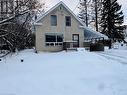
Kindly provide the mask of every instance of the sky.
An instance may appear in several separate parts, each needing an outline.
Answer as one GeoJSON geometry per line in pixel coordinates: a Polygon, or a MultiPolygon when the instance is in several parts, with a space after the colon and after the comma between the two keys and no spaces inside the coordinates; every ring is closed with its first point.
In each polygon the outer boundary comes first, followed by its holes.
{"type": "MultiPolygon", "coordinates": [[[[49,9],[59,2],[62,1],[76,14],[78,13],[78,12],[77,8],[76,8],[79,2],[79,0],[40,0],[41,2],[45,2],[46,6],[45,4],[45,8],[48,10],[49,9]]],[[[127,24],[127,0],[118,0],[119,4],[122,5],[122,9],[124,14],[124,24],[127,24]]]]}
{"type": "Polygon", "coordinates": [[[127,24],[127,0],[118,0],[119,4],[123,5],[122,6],[122,8],[124,15],[124,23],[127,24]]]}

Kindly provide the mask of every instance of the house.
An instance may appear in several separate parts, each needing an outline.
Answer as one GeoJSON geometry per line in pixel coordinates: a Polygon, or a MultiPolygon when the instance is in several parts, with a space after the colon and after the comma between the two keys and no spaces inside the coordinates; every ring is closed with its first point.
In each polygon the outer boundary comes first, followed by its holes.
{"type": "MultiPolygon", "coordinates": [[[[85,27],[86,27],[84,23],[81,21],[80,20],[62,1],[60,2],[44,14],[38,18],[37,19],[35,23],[36,43],[36,50],[39,51],[58,51],[63,50],[63,49],[65,45],[70,48],[84,47],[83,46],[85,45],[83,45],[85,37],[84,35],[85,27]]],[[[93,32],[92,30],[91,32],[93,32]]]]}

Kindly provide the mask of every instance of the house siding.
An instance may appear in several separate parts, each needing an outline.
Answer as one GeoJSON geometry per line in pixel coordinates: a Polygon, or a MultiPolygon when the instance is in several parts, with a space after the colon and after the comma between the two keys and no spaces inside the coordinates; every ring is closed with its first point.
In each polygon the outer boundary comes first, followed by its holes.
{"type": "Polygon", "coordinates": [[[79,28],[80,24],[79,21],[76,20],[74,16],[67,11],[61,4],[58,8],[57,8],[53,11],[47,15],[42,19],[38,22],[43,24],[41,26],[37,26],[36,29],[36,50],[39,51],[59,51],[63,49],[61,46],[45,46],[45,34],[48,33],[62,33],[64,38],[63,37],[63,41],[67,41],[70,40],[68,41],[72,40],[72,35],[75,34],[79,34],[79,46],[82,47],[83,47],[84,35],[84,30],[79,28]],[[52,15],[56,15],[57,17],[57,26],[51,26],[50,16],[52,15]],[[69,26],[65,26],[65,16],[71,16],[71,26],[67,27],[69,26]],[[60,8],[61,6],[62,10],[60,10],[60,8]]]}

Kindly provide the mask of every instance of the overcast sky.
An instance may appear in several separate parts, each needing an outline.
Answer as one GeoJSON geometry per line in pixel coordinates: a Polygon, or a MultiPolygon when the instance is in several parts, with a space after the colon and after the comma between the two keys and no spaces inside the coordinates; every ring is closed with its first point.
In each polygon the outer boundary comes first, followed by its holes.
{"type": "MultiPolygon", "coordinates": [[[[45,2],[46,3],[46,7],[48,7],[45,9],[49,9],[50,8],[59,2],[62,1],[76,14],[78,13],[77,10],[78,9],[75,9],[79,2],[79,0],[39,0],[45,2]]],[[[119,0],[117,1],[121,4],[119,5],[122,5],[122,9],[125,17],[124,18],[124,23],[127,24],[127,0],[119,0]]]]}

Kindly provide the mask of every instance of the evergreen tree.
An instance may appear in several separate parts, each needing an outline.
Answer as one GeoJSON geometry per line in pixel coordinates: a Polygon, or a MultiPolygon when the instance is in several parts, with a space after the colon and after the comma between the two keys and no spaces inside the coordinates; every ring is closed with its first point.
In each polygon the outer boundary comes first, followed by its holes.
{"type": "Polygon", "coordinates": [[[121,6],[118,4],[117,0],[103,0],[102,4],[103,4],[102,14],[101,23],[100,22],[102,29],[102,33],[106,34],[108,37],[114,40],[115,39],[122,39],[123,41],[124,37],[123,28],[121,25],[123,23],[124,15],[123,17],[123,12],[121,10],[121,6]]]}

